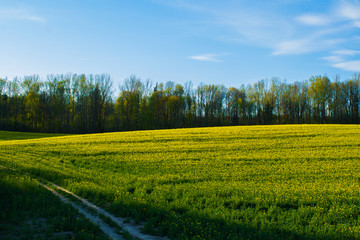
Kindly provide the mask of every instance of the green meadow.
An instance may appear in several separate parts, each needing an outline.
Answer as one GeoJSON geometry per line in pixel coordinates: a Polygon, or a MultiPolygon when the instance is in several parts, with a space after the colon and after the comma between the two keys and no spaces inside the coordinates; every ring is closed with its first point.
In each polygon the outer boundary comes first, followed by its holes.
{"type": "MultiPolygon", "coordinates": [[[[360,239],[360,125],[281,125],[279,126],[248,126],[201,128],[125,132],[45,137],[20,140],[18,133],[0,132],[0,164],[53,182],[91,201],[116,215],[133,219],[138,223],[144,223],[144,232],[157,235],[167,236],[171,239],[360,239]]],[[[4,189],[11,181],[2,181],[4,189]]],[[[25,184],[23,188],[32,187],[25,184]]]]}
{"type": "Polygon", "coordinates": [[[30,139],[41,138],[45,138],[57,136],[65,136],[65,134],[58,134],[40,133],[22,132],[14,132],[4,131],[0,131],[0,141],[9,140],[21,140],[30,139]]]}
{"type": "Polygon", "coordinates": [[[101,240],[109,238],[101,231],[99,227],[88,221],[85,217],[81,215],[68,204],[65,204],[52,194],[39,185],[37,181],[26,175],[9,170],[0,168],[0,239],[5,240],[14,240],[45,239],[57,240],[78,239],[82,240],[95,239],[101,240]]]}

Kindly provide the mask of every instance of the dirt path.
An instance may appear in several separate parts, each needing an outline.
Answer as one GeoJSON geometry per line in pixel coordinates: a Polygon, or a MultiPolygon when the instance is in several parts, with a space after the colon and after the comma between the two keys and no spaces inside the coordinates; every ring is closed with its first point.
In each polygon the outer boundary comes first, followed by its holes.
{"type": "Polygon", "coordinates": [[[98,226],[99,226],[102,231],[112,239],[125,239],[115,232],[113,228],[110,227],[105,223],[98,217],[91,214],[84,209],[78,205],[74,203],[67,198],[63,196],[54,190],[45,185],[41,183],[39,183],[41,186],[48,190],[55,195],[62,201],[70,204],[87,218],[93,223],[98,226]]]}
{"type": "MultiPolygon", "coordinates": [[[[141,229],[143,228],[143,225],[134,225],[126,222],[126,218],[117,217],[113,215],[105,210],[91,203],[85,199],[80,197],[72,192],[57,185],[45,179],[41,179],[51,184],[53,187],[73,196],[80,201],[89,208],[93,209],[99,214],[101,214],[109,218],[120,227],[124,230],[128,232],[132,237],[140,239],[155,240],[168,240],[168,237],[161,237],[149,235],[141,233],[141,229]]],[[[114,229],[107,224],[100,218],[96,216],[91,213],[86,209],[75,203],[58,192],[42,183],[39,182],[40,185],[51,192],[64,202],[70,204],[80,212],[86,216],[89,220],[100,227],[102,231],[106,234],[112,239],[124,239],[121,235],[117,234],[114,229]]],[[[17,172],[20,172],[16,170],[0,165],[0,167],[17,172]]],[[[21,172],[35,178],[35,179],[39,179],[37,177],[32,175],[28,173],[21,172]]]]}

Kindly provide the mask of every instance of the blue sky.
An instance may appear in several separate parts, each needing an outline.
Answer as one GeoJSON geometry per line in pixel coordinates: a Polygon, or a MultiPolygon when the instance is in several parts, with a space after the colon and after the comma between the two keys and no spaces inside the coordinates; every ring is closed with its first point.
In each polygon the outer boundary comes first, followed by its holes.
{"type": "Polygon", "coordinates": [[[264,79],[275,77],[291,82],[304,80],[316,75],[326,75],[332,79],[338,74],[343,79],[351,78],[355,72],[360,72],[360,0],[319,1],[301,0],[244,1],[228,0],[138,0],[134,1],[116,0],[89,0],[85,1],[67,0],[36,0],[30,1],[0,0],[0,77],[11,79],[15,76],[38,74],[43,78],[50,73],[109,73],[116,85],[133,73],[142,79],[150,79],[155,82],[173,81],[177,83],[193,82],[195,86],[200,83],[211,83],[237,87],[264,79]]]}

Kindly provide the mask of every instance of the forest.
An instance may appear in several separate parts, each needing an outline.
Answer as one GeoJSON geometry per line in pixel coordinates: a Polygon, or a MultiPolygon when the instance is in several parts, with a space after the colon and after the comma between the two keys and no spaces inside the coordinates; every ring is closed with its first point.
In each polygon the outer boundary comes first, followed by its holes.
{"type": "Polygon", "coordinates": [[[68,74],[47,75],[46,80],[40,79],[39,75],[26,76],[22,78],[16,77],[12,80],[0,79],[0,129],[5,130],[57,133],[87,133],[121,131],[176,128],[242,125],[337,123],[359,124],[360,90],[360,73],[356,74],[350,79],[342,81],[337,77],[332,81],[326,76],[315,76],[303,81],[291,83],[275,78],[268,80],[261,80],[253,84],[242,85],[238,88],[211,84],[200,84],[195,88],[191,82],[187,82],[183,85],[170,81],[165,83],[154,83],[149,80],[143,81],[134,75],[124,80],[123,84],[119,86],[119,91],[115,92],[111,77],[107,74],[68,74]]]}

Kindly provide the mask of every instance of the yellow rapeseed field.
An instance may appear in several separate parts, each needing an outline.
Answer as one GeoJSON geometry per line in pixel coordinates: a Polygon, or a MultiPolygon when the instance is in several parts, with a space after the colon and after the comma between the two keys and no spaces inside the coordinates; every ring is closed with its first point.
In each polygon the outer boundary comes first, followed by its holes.
{"type": "Polygon", "coordinates": [[[280,126],[246,126],[144,131],[65,136],[34,139],[0,141],[0,164],[50,180],[86,198],[120,216],[128,216],[138,222],[145,221],[144,232],[166,236],[176,239],[360,239],[360,125],[282,125],[280,126]]]}

